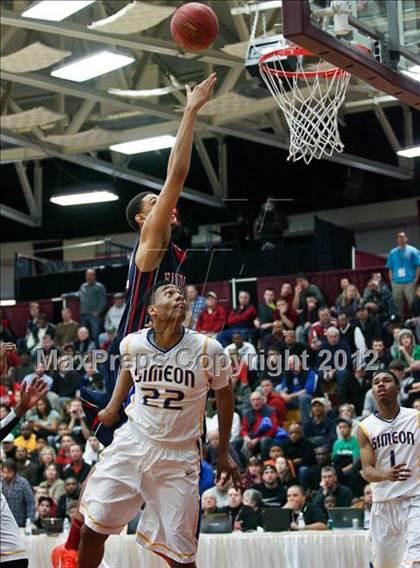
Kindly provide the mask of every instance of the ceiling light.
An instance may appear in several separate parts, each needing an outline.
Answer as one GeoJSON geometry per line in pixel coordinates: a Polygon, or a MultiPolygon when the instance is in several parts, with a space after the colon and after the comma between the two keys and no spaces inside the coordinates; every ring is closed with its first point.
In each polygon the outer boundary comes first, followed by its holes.
{"type": "Polygon", "coordinates": [[[130,155],[152,151],[167,148],[172,148],[175,142],[175,136],[169,135],[160,136],[144,139],[135,140],[117,144],[110,146],[110,150],[130,155]]]}
{"type": "Polygon", "coordinates": [[[16,305],[16,300],[12,299],[8,299],[10,300],[0,300],[0,307],[8,307],[16,305]]]}
{"type": "Polygon", "coordinates": [[[123,67],[135,61],[134,57],[119,54],[104,50],[67,64],[51,72],[51,76],[78,82],[82,82],[123,67]]]}
{"type": "Polygon", "coordinates": [[[409,67],[407,70],[403,70],[402,73],[414,80],[418,82],[420,82],[420,65],[416,65],[409,67]]]}
{"type": "Polygon", "coordinates": [[[22,17],[30,18],[53,21],[60,21],[88,6],[96,0],[67,0],[65,1],[61,0],[53,1],[45,0],[35,4],[21,14],[22,17]]]}
{"type": "Polygon", "coordinates": [[[416,145],[405,148],[401,149],[402,150],[397,151],[397,155],[408,158],[420,157],[420,145],[416,145]]]}
{"type": "Polygon", "coordinates": [[[68,194],[52,196],[50,199],[50,202],[62,206],[81,205],[106,202],[118,200],[119,198],[117,195],[107,191],[95,191],[91,192],[68,194]]]}

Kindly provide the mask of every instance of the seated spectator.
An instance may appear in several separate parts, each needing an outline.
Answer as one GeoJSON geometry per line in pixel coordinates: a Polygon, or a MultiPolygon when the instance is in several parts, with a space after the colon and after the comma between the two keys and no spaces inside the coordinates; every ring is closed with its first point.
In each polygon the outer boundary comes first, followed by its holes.
{"type": "Polygon", "coordinates": [[[77,338],[77,331],[79,327],[79,323],[72,319],[72,311],[68,308],[63,308],[61,311],[62,322],[56,325],[54,340],[56,345],[61,349],[65,344],[73,343],[77,338]]]}
{"type": "Polygon", "coordinates": [[[188,285],[186,288],[186,298],[188,307],[185,324],[188,327],[192,329],[196,329],[197,320],[199,315],[206,305],[206,301],[204,296],[199,295],[197,288],[193,285],[188,285]]]}
{"type": "Polygon", "coordinates": [[[37,512],[36,516],[35,525],[38,529],[44,529],[44,524],[42,523],[48,520],[52,518],[52,512],[54,505],[54,500],[49,496],[41,496],[38,500],[36,510],[37,512]]]}
{"type": "Polygon", "coordinates": [[[370,528],[370,522],[373,499],[372,489],[370,483],[364,486],[363,497],[358,499],[351,505],[355,508],[363,509],[364,513],[364,519],[363,528],[366,530],[370,528]]]}
{"type": "Polygon", "coordinates": [[[305,524],[305,530],[325,530],[327,527],[327,517],[324,510],[313,502],[306,502],[306,499],[304,489],[298,485],[293,485],[287,489],[287,502],[283,508],[290,509],[292,512],[292,520],[290,526],[290,530],[299,530],[298,521],[299,513],[303,513],[305,524]]]}
{"type": "Polygon", "coordinates": [[[344,298],[346,289],[351,283],[350,279],[347,277],[342,277],[339,282],[340,292],[336,298],[334,304],[336,305],[344,298]]]}
{"type": "Polygon", "coordinates": [[[285,457],[292,462],[295,471],[298,475],[300,479],[303,479],[305,469],[315,463],[313,446],[303,435],[302,424],[295,422],[290,424],[288,429],[289,439],[285,440],[281,443],[285,457]]]}
{"type": "Polygon", "coordinates": [[[296,329],[296,334],[298,341],[302,343],[306,343],[310,327],[318,321],[318,314],[319,306],[316,297],[312,295],[308,295],[305,300],[304,308],[300,312],[298,316],[298,325],[296,329]]]}
{"type": "Polygon", "coordinates": [[[391,290],[383,275],[380,271],[376,271],[378,272],[373,272],[370,276],[370,278],[376,280],[378,283],[381,291],[385,290],[389,292],[391,292],[391,290]]]}
{"type": "Polygon", "coordinates": [[[44,397],[38,401],[34,409],[28,412],[26,416],[27,420],[30,422],[35,433],[44,436],[44,437],[53,436],[57,434],[60,417],[59,413],[52,409],[51,405],[47,397],[44,397]]]}
{"type": "Polygon", "coordinates": [[[56,456],[55,450],[51,447],[46,445],[39,450],[38,455],[38,485],[45,480],[44,476],[44,472],[47,466],[51,464],[55,464],[56,456]]]}
{"type": "Polygon", "coordinates": [[[273,348],[279,351],[282,349],[284,343],[283,328],[283,324],[278,319],[273,322],[272,330],[270,334],[265,335],[262,341],[262,349],[266,355],[270,349],[273,348]]]}
{"type": "Polygon", "coordinates": [[[325,383],[331,383],[336,382],[338,387],[348,374],[348,368],[352,363],[350,350],[346,341],[341,339],[339,331],[336,327],[330,327],[326,332],[325,338],[322,341],[321,348],[317,357],[315,366],[318,370],[318,377],[325,383]]]}
{"type": "Polygon", "coordinates": [[[40,349],[36,349],[34,356],[36,366],[40,361],[45,366],[45,370],[49,372],[56,367],[59,352],[55,345],[54,341],[49,334],[45,334],[42,340],[42,346],[40,349]]]}
{"type": "Polygon", "coordinates": [[[66,516],[69,520],[71,524],[78,513],[78,506],[79,508],[78,501],[76,501],[76,500],[69,503],[66,512],[66,516]]]}
{"type": "Polygon", "coordinates": [[[390,291],[383,288],[381,290],[379,283],[375,278],[368,281],[367,286],[364,292],[363,299],[364,303],[371,313],[375,315],[378,320],[382,325],[389,320],[392,314],[397,314],[398,312],[396,304],[390,291]]]}
{"type": "Polygon", "coordinates": [[[297,341],[297,336],[295,330],[286,330],[283,332],[284,340],[283,348],[280,352],[285,362],[288,358],[288,357],[293,355],[303,358],[307,352],[309,356],[309,351],[307,347],[304,343],[297,341]]]}
{"type": "Polygon", "coordinates": [[[17,340],[18,348],[23,349],[29,349],[27,344],[28,340],[32,335],[32,333],[36,326],[37,325],[38,317],[40,314],[40,305],[36,302],[31,302],[29,305],[29,313],[30,317],[27,321],[25,337],[23,340],[17,340]]]}
{"type": "Polygon", "coordinates": [[[327,495],[329,496],[325,497],[324,504],[324,508],[328,515],[328,513],[329,509],[336,508],[337,506],[337,501],[335,496],[333,495],[327,495]]]}
{"type": "Polygon", "coordinates": [[[353,497],[351,490],[347,487],[339,483],[338,481],[336,469],[332,466],[324,466],[321,471],[321,478],[320,487],[313,499],[313,503],[323,508],[324,506],[324,501],[327,496],[332,495],[336,498],[337,507],[350,507],[353,497]]]}
{"type": "MultiPolygon", "coordinates": [[[[306,468],[302,477],[302,484],[305,489],[315,493],[319,489],[321,480],[321,471],[324,466],[328,466],[332,464],[331,449],[327,446],[320,446],[315,449],[315,463],[306,468]]],[[[340,473],[338,469],[336,473],[340,473]]]]}
{"type": "Polygon", "coordinates": [[[16,447],[14,443],[15,439],[14,434],[10,433],[2,440],[1,445],[1,451],[5,458],[12,459],[15,461],[16,447]]]}
{"type": "Polygon", "coordinates": [[[267,404],[275,409],[277,414],[277,418],[279,426],[283,426],[286,419],[286,407],[285,402],[282,396],[274,391],[273,382],[268,378],[263,378],[260,384],[260,389],[266,400],[267,404]]]}
{"type": "Polygon", "coordinates": [[[289,487],[297,483],[297,479],[296,479],[295,475],[290,466],[290,462],[284,456],[280,456],[276,459],[275,466],[278,474],[279,482],[284,486],[289,487]]]}
{"type": "Polygon", "coordinates": [[[253,455],[260,451],[263,460],[267,459],[270,446],[278,429],[277,413],[274,408],[267,405],[265,398],[260,392],[254,391],[250,396],[251,408],[243,413],[241,424],[241,435],[236,438],[233,442],[235,448],[239,453],[244,445],[244,451],[253,455]]]}
{"type": "Polygon", "coordinates": [[[20,430],[20,434],[14,441],[15,446],[18,448],[24,448],[30,456],[36,449],[37,447],[37,437],[33,429],[33,425],[30,421],[26,421],[21,424],[20,430]]]}
{"type": "Polygon", "coordinates": [[[337,424],[340,434],[340,438],[335,441],[333,447],[332,456],[333,464],[340,468],[343,474],[349,479],[355,464],[360,458],[360,449],[358,441],[356,437],[352,435],[352,422],[345,418],[340,418],[337,420],[337,424]]]}
{"type": "Polygon", "coordinates": [[[2,347],[2,351],[0,353],[0,376],[3,382],[7,378],[13,383],[12,377],[7,377],[7,373],[11,367],[18,367],[19,363],[19,358],[16,353],[14,344],[9,342],[5,342],[0,339],[0,346],[2,347]],[[4,354],[4,349],[7,351],[4,354]]]}
{"type": "Polygon", "coordinates": [[[58,371],[53,372],[53,383],[51,390],[59,396],[61,400],[70,398],[74,398],[81,385],[81,375],[76,371],[71,369],[73,362],[71,356],[67,355],[62,355],[58,361],[58,371]]]}
{"type": "Polygon", "coordinates": [[[202,517],[206,517],[206,516],[220,512],[220,511],[217,507],[217,501],[215,496],[208,490],[203,493],[201,501],[202,501],[202,517]]]}
{"type": "Polygon", "coordinates": [[[22,384],[31,384],[33,380],[37,378],[41,378],[46,384],[48,391],[52,387],[53,381],[52,377],[48,374],[46,372],[45,366],[40,362],[36,367],[34,371],[26,375],[22,380],[22,384]]]}
{"type": "Polygon", "coordinates": [[[104,447],[98,439],[94,435],[90,435],[86,443],[85,451],[83,455],[83,459],[89,466],[93,466],[94,464],[98,462],[100,454],[103,451],[104,447]]]}
{"type": "Polygon", "coordinates": [[[336,301],[335,308],[336,315],[345,314],[350,322],[354,322],[356,315],[356,311],[357,307],[361,300],[361,296],[355,285],[349,284],[340,296],[338,301],[336,301]]]}
{"type": "MultiPolygon", "coordinates": [[[[62,469],[67,465],[71,463],[70,452],[70,448],[75,442],[74,438],[69,434],[64,434],[61,438],[59,446],[57,453],[56,462],[62,469]]],[[[69,431],[67,424],[65,424],[66,430],[69,431]]]]}
{"type": "Polygon", "coordinates": [[[255,371],[257,368],[257,353],[255,348],[253,344],[244,340],[242,334],[236,331],[232,336],[232,343],[231,343],[225,347],[225,353],[230,356],[230,350],[236,350],[239,356],[241,361],[244,360],[249,370],[255,371]]]}
{"type": "Polygon", "coordinates": [[[90,337],[89,331],[87,327],[80,327],[77,331],[77,339],[73,342],[76,353],[83,355],[95,349],[95,343],[90,337]]]}
{"type": "Polygon", "coordinates": [[[254,489],[246,489],[243,494],[243,504],[247,506],[252,508],[256,514],[257,518],[257,526],[262,526],[262,520],[261,516],[263,503],[262,494],[258,491],[254,489]]]}
{"type": "Polygon", "coordinates": [[[74,477],[68,477],[64,482],[64,487],[65,491],[63,495],[58,499],[57,508],[57,516],[60,518],[65,518],[67,509],[70,503],[78,500],[80,492],[80,488],[78,480],[74,477]]]}
{"type": "MultiPolygon", "coordinates": [[[[91,434],[86,422],[82,404],[80,400],[75,399],[71,401],[69,409],[70,420],[68,423],[68,427],[70,432],[75,441],[83,446],[89,438],[91,434]]],[[[64,421],[68,421],[68,418],[65,418],[64,421]]]]}
{"type": "Polygon", "coordinates": [[[248,506],[243,503],[243,499],[242,490],[231,487],[228,492],[228,505],[221,510],[227,514],[230,520],[232,530],[245,532],[251,530],[256,530],[258,525],[258,517],[253,508],[248,506]]]}
{"type": "Polygon", "coordinates": [[[319,287],[314,284],[310,284],[307,276],[301,273],[297,275],[296,279],[296,283],[294,291],[293,306],[295,310],[303,310],[305,307],[305,301],[308,296],[311,296],[315,298],[319,306],[320,307],[325,305],[325,300],[323,295],[319,287]]]}
{"type": "Polygon", "coordinates": [[[206,495],[213,495],[216,499],[218,509],[228,506],[228,492],[229,488],[233,486],[231,480],[227,480],[227,472],[222,472],[218,481],[216,481],[215,485],[206,491],[206,495]]]}
{"type": "Polygon", "coordinates": [[[282,376],[282,381],[276,389],[281,395],[286,404],[287,410],[299,408],[301,421],[305,422],[309,417],[311,402],[317,388],[318,382],[318,377],[316,372],[312,369],[304,370],[300,359],[296,356],[290,356],[288,359],[288,368],[282,376]]]}
{"type": "Polygon", "coordinates": [[[375,338],[382,338],[382,328],[379,322],[375,316],[370,314],[367,307],[364,302],[363,302],[358,305],[356,313],[356,320],[355,324],[360,328],[364,336],[366,345],[368,349],[371,349],[373,340],[375,338]]]}
{"type": "Polygon", "coordinates": [[[64,481],[60,477],[60,471],[59,467],[55,464],[51,464],[45,467],[44,474],[44,479],[46,480],[40,483],[40,487],[44,487],[48,489],[48,494],[57,504],[60,497],[65,494],[64,481]]]}
{"type": "Polygon", "coordinates": [[[321,348],[323,339],[328,328],[332,327],[337,327],[337,321],[331,317],[331,310],[327,307],[322,307],[318,309],[318,316],[319,320],[312,324],[308,332],[308,343],[309,347],[315,351],[317,351],[321,348]]]}
{"type": "MultiPolygon", "coordinates": [[[[356,415],[355,406],[350,403],[344,403],[339,406],[338,413],[338,418],[343,418],[351,422],[351,435],[357,437],[357,430],[360,423],[360,419],[356,415]]],[[[337,426],[337,438],[341,438],[340,433],[337,426]]]]}
{"type": "Polygon", "coordinates": [[[280,294],[279,297],[285,300],[288,304],[292,304],[294,296],[294,291],[291,283],[287,282],[284,282],[281,286],[280,290],[280,294]]]}
{"type": "Polygon", "coordinates": [[[43,345],[42,343],[45,335],[49,335],[51,339],[54,338],[55,328],[48,320],[47,314],[40,313],[37,319],[36,325],[33,328],[26,342],[28,348],[33,356],[34,356],[37,349],[42,349],[43,345]]]}
{"type": "Polygon", "coordinates": [[[358,355],[360,360],[365,356],[366,348],[366,344],[364,336],[360,328],[356,325],[350,324],[348,317],[344,312],[338,316],[338,327],[340,335],[340,339],[347,342],[352,357],[358,355]]]}
{"type": "Polygon", "coordinates": [[[255,326],[259,332],[259,338],[262,339],[271,332],[273,325],[275,309],[275,303],[274,290],[271,288],[265,288],[263,296],[263,302],[260,302],[258,306],[258,315],[254,322],[255,326]]]}
{"type": "MultiPolygon", "coordinates": [[[[219,430],[208,431],[208,439],[209,443],[206,450],[205,455],[205,460],[212,466],[213,470],[217,469],[218,462],[219,444],[219,430]]],[[[237,465],[239,470],[242,470],[245,463],[244,455],[239,455],[235,448],[230,444],[229,449],[230,456],[231,456],[237,465]]]]}
{"type": "Polygon", "coordinates": [[[26,519],[30,519],[33,523],[35,520],[35,507],[34,496],[29,482],[17,473],[17,464],[11,459],[7,458],[2,463],[1,469],[2,475],[2,492],[19,527],[25,527],[26,519]]]}
{"type": "Polygon", "coordinates": [[[316,397],[311,401],[312,414],[312,418],[305,422],[303,426],[303,431],[304,435],[313,446],[316,447],[323,445],[332,446],[336,438],[336,433],[334,421],[327,415],[329,404],[327,399],[320,397],[316,397]]]}
{"type": "Polygon", "coordinates": [[[34,365],[31,359],[31,355],[29,351],[25,349],[21,349],[18,354],[19,358],[19,364],[11,369],[11,375],[15,383],[21,383],[24,377],[25,377],[34,371],[34,365]]]}
{"type": "Polygon", "coordinates": [[[73,444],[70,448],[70,453],[71,463],[64,467],[63,472],[63,478],[66,479],[69,477],[76,477],[80,484],[85,480],[88,475],[90,470],[90,466],[83,460],[83,455],[82,450],[79,444],[73,444]]]}
{"type": "Polygon", "coordinates": [[[361,416],[363,411],[366,394],[371,388],[371,380],[366,370],[366,365],[364,362],[360,364],[355,359],[353,368],[353,372],[348,374],[340,384],[338,390],[340,404],[348,403],[354,405],[356,414],[356,416],[361,416]]]}
{"type": "Polygon", "coordinates": [[[248,372],[248,367],[245,361],[242,360],[236,347],[232,347],[228,349],[230,361],[231,369],[231,380],[233,377],[239,380],[238,381],[244,385],[248,385],[249,381],[248,372]]]}
{"type": "Polygon", "coordinates": [[[251,488],[259,491],[262,495],[262,499],[264,507],[278,507],[283,505],[286,500],[286,491],[284,486],[279,483],[278,474],[275,466],[267,465],[263,467],[262,476],[262,483],[256,484],[251,488]]]}
{"type": "MultiPolygon", "coordinates": [[[[104,323],[104,328],[107,329],[112,328],[118,330],[120,322],[124,312],[126,306],[125,301],[125,294],[120,292],[113,294],[113,304],[106,313],[104,323]]],[[[69,342],[75,341],[73,340],[67,341],[69,342]]]]}
{"type": "Polygon", "coordinates": [[[38,473],[38,469],[36,465],[30,461],[28,452],[25,447],[21,446],[17,446],[15,452],[15,459],[17,467],[17,473],[22,477],[26,479],[32,487],[37,485],[38,473]]]}
{"type": "Polygon", "coordinates": [[[195,329],[199,332],[214,336],[222,330],[226,324],[227,316],[225,308],[218,303],[218,295],[213,291],[209,291],[205,296],[205,305],[198,316],[195,329]]]}
{"type": "Polygon", "coordinates": [[[279,351],[275,348],[271,347],[268,351],[266,355],[264,363],[264,367],[260,373],[260,381],[266,378],[270,380],[276,388],[277,388],[280,383],[283,365],[283,358],[279,351]]]}
{"type": "Polygon", "coordinates": [[[15,335],[11,327],[11,325],[9,321],[5,315],[4,316],[3,311],[0,307],[0,341],[7,343],[8,342],[15,342],[15,335]]]}
{"type": "Polygon", "coordinates": [[[410,329],[401,329],[398,336],[399,350],[396,356],[396,359],[401,360],[406,370],[413,372],[420,371],[420,345],[416,344],[414,335],[410,329]]]}
{"type": "Polygon", "coordinates": [[[248,462],[248,464],[244,473],[242,476],[242,484],[245,489],[248,489],[254,485],[258,484],[262,482],[262,472],[263,464],[260,458],[256,457],[251,457],[248,462]]]}
{"type": "Polygon", "coordinates": [[[235,409],[237,413],[241,416],[243,415],[244,411],[250,408],[250,402],[251,390],[249,386],[241,381],[235,373],[231,377],[235,401],[235,409]]]}
{"type": "Polygon", "coordinates": [[[284,298],[280,298],[276,303],[276,309],[274,315],[275,320],[279,320],[281,322],[284,329],[294,329],[296,325],[298,320],[298,316],[297,312],[293,309],[292,303],[288,303],[284,298]]]}
{"type": "Polygon", "coordinates": [[[371,353],[372,360],[368,362],[370,370],[382,370],[387,369],[392,360],[392,357],[388,349],[386,349],[383,339],[378,338],[374,338],[372,342],[372,355],[371,353]]]}
{"type": "Polygon", "coordinates": [[[254,321],[257,316],[255,308],[250,302],[250,294],[246,291],[240,291],[238,297],[238,306],[229,313],[226,328],[218,334],[217,338],[222,345],[222,346],[226,346],[234,333],[239,333],[246,339],[253,340],[254,321]]]}
{"type": "Polygon", "coordinates": [[[276,459],[281,456],[284,456],[284,452],[282,448],[279,444],[275,443],[270,447],[269,455],[268,459],[264,461],[263,465],[271,465],[275,466],[276,459]]]}
{"type": "Polygon", "coordinates": [[[420,284],[417,284],[416,288],[415,295],[412,302],[410,307],[409,318],[405,323],[405,327],[411,329],[416,337],[417,343],[420,343],[420,284]]]}

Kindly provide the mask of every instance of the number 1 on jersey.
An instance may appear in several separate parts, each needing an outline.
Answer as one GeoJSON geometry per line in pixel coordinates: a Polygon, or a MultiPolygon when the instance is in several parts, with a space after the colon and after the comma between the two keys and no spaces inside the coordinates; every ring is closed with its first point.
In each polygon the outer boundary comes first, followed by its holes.
{"type": "Polygon", "coordinates": [[[390,454],[391,468],[395,466],[396,463],[395,458],[395,452],[396,451],[392,450],[391,449],[390,454]]]}

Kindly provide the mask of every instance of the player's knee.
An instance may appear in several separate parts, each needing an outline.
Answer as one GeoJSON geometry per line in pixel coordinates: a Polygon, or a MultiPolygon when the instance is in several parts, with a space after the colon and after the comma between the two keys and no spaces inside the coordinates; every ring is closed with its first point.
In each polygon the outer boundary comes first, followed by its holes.
{"type": "Polygon", "coordinates": [[[84,543],[88,543],[93,545],[98,544],[102,544],[108,537],[108,535],[101,534],[94,531],[86,525],[84,524],[81,530],[81,538],[84,543]]]}

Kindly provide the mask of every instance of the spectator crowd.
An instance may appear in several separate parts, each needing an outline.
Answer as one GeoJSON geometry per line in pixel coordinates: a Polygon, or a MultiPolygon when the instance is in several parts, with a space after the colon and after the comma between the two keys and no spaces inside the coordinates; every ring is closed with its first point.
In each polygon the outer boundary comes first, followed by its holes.
{"type": "MultiPolygon", "coordinates": [[[[189,307],[186,325],[220,340],[231,363],[235,408],[230,451],[241,472],[244,492],[223,481],[215,481],[218,455],[218,428],[214,397],[210,392],[206,410],[207,437],[202,470],[202,507],[204,516],[223,511],[229,516],[232,530],[254,530],[262,524],[262,512],[265,507],[283,507],[291,510],[291,530],[298,529],[298,515],[303,512],[306,528],[326,529],[329,508],[353,506],[364,509],[365,527],[369,522],[371,490],[361,474],[360,451],[355,433],[359,422],[376,410],[371,388],[372,375],[378,370],[391,369],[400,381],[400,404],[420,410],[420,263],[418,250],[408,245],[405,233],[398,233],[396,247],[388,256],[388,283],[380,271],[371,274],[364,289],[358,289],[347,277],[340,280],[340,293],[332,304],[328,304],[322,290],[302,274],[282,285],[280,290],[266,289],[255,306],[248,291],[239,291],[236,306],[229,312],[220,304],[217,293],[210,290],[202,297],[195,286],[188,286],[186,292],[189,307]]],[[[1,447],[3,492],[20,528],[30,519],[35,526],[41,527],[41,520],[49,517],[72,518],[76,509],[80,488],[103,448],[87,427],[80,398],[81,385],[103,391],[103,369],[93,364],[88,354],[96,347],[107,348],[114,337],[125,307],[124,294],[115,294],[112,306],[105,315],[106,289],[96,279],[95,270],[89,269],[80,290],[80,322],[74,321],[70,309],[62,308],[62,321],[55,325],[40,310],[36,302],[31,303],[26,335],[16,339],[4,317],[1,322],[1,341],[17,341],[18,355],[12,352],[0,360],[0,418],[6,416],[19,400],[21,385],[41,376],[47,384],[48,392],[4,440],[1,447]],[[56,355],[57,368],[52,363],[51,353],[56,355]]]]}

